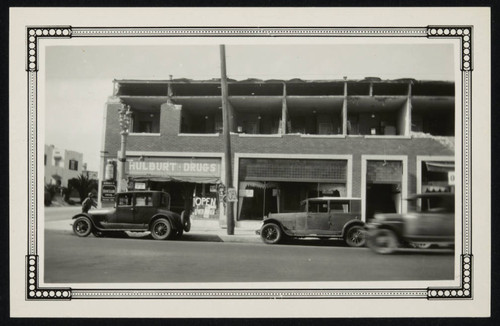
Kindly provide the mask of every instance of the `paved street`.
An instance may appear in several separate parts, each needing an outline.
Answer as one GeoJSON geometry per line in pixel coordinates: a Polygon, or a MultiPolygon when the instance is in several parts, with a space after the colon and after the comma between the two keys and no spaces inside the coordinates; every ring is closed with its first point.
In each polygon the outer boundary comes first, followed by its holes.
{"type": "Polygon", "coordinates": [[[339,241],[299,240],[287,244],[270,246],[257,241],[233,242],[225,242],[216,234],[194,231],[186,234],[180,241],[157,241],[147,236],[140,238],[96,238],[92,236],[80,238],[73,234],[70,227],[70,216],[75,211],[67,208],[52,208],[46,211],[45,252],[43,256],[45,266],[44,281],[49,283],[82,282],[218,282],[349,281],[392,280],[440,280],[453,278],[453,253],[445,250],[407,251],[392,255],[378,255],[365,248],[347,248],[339,241]]]}

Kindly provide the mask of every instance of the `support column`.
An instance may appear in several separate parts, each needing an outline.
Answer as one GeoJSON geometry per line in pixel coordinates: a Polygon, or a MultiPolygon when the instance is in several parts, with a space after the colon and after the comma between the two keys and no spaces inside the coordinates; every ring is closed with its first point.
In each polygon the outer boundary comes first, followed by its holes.
{"type": "Polygon", "coordinates": [[[281,134],[286,134],[287,132],[288,108],[287,110],[287,95],[286,84],[283,84],[283,88],[282,107],[282,113],[281,130],[281,134]]]}
{"type": "MultiPolygon", "coordinates": [[[[228,93],[228,89],[226,72],[225,45],[220,45],[221,71],[221,92],[222,100],[223,122],[224,155],[225,159],[225,171],[226,193],[226,199],[227,197],[227,191],[233,187],[231,168],[231,152],[229,122],[228,93]]],[[[234,225],[233,202],[227,200],[226,205],[227,233],[229,235],[234,235],[234,225]]]]}
{"type": "Polygon", "coordinates": [[[347,134],[347,83],[346,81],[347,77],[344,77],[344,95],[343,99],[342,118],[342,127],[343,133],[342,133],[345,137],[347,134]]]}
{"type": "Polygon", "coordinates": [[[411,117],[412,107],[411,103],[412,93],[412,86],[411,81],[408,85],[408,92],[406,110],[406,132],[403,134],[406,136],[410,136],[411,134],[411,117]]]}

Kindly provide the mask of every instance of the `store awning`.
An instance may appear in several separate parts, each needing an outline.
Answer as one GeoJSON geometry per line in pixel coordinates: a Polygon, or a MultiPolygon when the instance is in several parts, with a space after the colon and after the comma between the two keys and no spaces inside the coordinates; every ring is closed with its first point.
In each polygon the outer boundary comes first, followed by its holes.
{"type": "Polygon", "coordinates": [[[214,177],[201,177],[197,176],[195,177],[183,176],[167,177],[146,176],[142,177],[134,177],[130,178],[135,182],[145,182],[149,181],[156,182],[182,182],[197,183],[214,184],[221,183],[220,178],[214,177]]]}
{"type": "Polygon", "coordinates": [[[430,162],[425,162],[427,170],[430,172],[445,172],[445,173],[454,171],[455,169],[455,163],[453,162],[448,162],[428,161],[430,162]]]}

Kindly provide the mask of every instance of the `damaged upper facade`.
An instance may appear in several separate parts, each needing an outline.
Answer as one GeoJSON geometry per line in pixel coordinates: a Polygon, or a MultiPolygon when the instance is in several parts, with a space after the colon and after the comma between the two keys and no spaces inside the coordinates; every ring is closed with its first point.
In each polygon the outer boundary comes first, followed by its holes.
{"type": "MultiPolygon", "coordinates": [[[[408,211],[406,199],[410,194],[437,191],[454,191],[455,151],[455,83],[446,81],[388,80],[368,78],[361,80],[248,80],[228,82],[229,117],[232,179],[238,195],[235,211],[236,220],[257,220],[270,213],[297,212],[303,199],[324,196],[361,197],[363,222],[370,219],[375,212],[399,213],[408,211]]],[[[185,198],[191,198],[193,215],[198,218],[218,218],[225,221],[224,205],[217,191],[220,185],[225,185],[225,144],[222,132],[222,101],[220,80],[195,81],[179,78],[175,80],[115,80],[113,93],[106,105],[100,176],[118,159],[121,143],[120,110],[127,107],[133,112],[126,142],[126,160],[125,175],[129,189],[165,190],[171,194],[174,207],[185,207],[185,198]]],[[[106,180],[115,182],[117,177],[115,169],[106,180]]]]}
{"type": "MultiPolygon", "coordinates": [[[[361,80],[302,81],[298,79],[286,81],[276,80],[264,81],[260,80],[228,81],[229,123],[231,132],[243,134],[281,135],[286,134],[319,135],[410,136],[454,136],[454,100],[455,86],[453,82],[404,80],[381,80],[374,77],[361,80]]],[[[133,113],[132,118],[131,133],[162,133],[161,126],[162,105],[177,105],[181,112],[177,133],[182,134],[216,134],[222,132],[222,105],[220,84],[219,80],[197,81],[182,79],[167,81],[147,81],[119,80],[115,81],[114,97],[119,98],[122,104],[129,105],[133,113]]]]}

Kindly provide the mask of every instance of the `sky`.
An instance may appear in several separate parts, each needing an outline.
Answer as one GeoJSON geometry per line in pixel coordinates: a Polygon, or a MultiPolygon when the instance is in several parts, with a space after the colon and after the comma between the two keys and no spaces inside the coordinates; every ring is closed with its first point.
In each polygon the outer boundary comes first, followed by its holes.
{"type": "MultiPolygon", "coordinates": [[[[102,142],[104,109],[108,97],[112,95],[114,79],[169,79],[171,74],[174,78],[207,79],[220,78],[220,50],[218,45],[112,46],[47,46],[45,60],[45,144],[51,144],[58,148],[81,152],[89,170],[98,172],[102,142]]],[[[384,79],[413,78],[419,80],[454,80],[455,69],[453,47],[449,44],[359,44],[273,45],[226,45],[227,77],[241,81],[248,78],[271,79],[285,79],[300,78],[305,80],[326,79],[362,79],[366,77],[378,77],[384,79]]]]}

